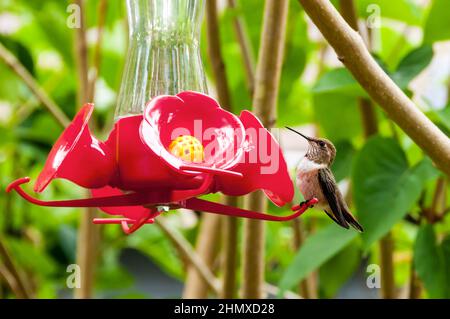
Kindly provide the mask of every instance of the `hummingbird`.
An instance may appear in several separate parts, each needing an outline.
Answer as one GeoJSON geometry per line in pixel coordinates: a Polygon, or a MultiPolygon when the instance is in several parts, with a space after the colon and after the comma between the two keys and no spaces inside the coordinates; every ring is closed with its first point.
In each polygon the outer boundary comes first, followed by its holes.
{"type": "Polygon", "coordinates": [[[350,225],[358,231],[363,232],[363,228],[351,213],[338,187],[334,176],[330,168],[336,156],[336,148],[329,140],[322,138],[317,138],[309,137],[287,126],[286,128],[296,133],[306,139],[309,144],[308,150],[297,166],[296,177],[296,184],[305,199],[308,200],[314,198],[318,199],[317,207],[321,209],[335,222],[342,227],[348,229],[350,225]]]}

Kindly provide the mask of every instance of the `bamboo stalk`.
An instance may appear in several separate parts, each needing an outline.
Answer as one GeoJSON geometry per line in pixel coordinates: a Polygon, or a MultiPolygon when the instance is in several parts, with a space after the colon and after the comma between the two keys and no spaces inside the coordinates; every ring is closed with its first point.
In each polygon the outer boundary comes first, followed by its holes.
{"type": "Polygon", "coordinates": [[[370,54],[359,34],[352,29],[340,15],[328,0],[299,0],[306,12],[336,52],[339,58],[376,103],[381,106],[390,118],[420,147],[429,155],[439,169],[450,176],[450,139],[431,121],[427,118],[381,68],[370,54]]]}
{"type": "Polygon", "coordinates": [[[422,287],[421,282],[414,268],[414,264],[415,263],[411,262],[410,274],[409,285],[409,289],[408,298],[411,299],[418,299],[421,297],[422,287]]]}
{"type": "MultiPolygon", "coordinates": [[[[261,35],[261,41],[255,78],[255,86],[253,100],[253,110],[262,122],[265,127],[270,128],[275,122],[276,104],[278,95],[279,83],[282,65],[285,42],[286,23],[288,8],[288,0],[266,0],[264,10],[263,29],[261,35]]],[[[264,222],[256,220],[245,220],[244,225],[243,268],[243,281],[242,294],[244,298],[260,298],[264,297],[263,289],[264,275],[264,222]]],[[[256,191],[246,198],[247,209],[255,211],[266,211],[267,203],[262,191],[256,191]]]]}
{"type": "MultiPolygon", "coordinates": [[[[217,7],[217,0],[211,0],[206,2],[206,15],[208,47],[208,52],[211,63],[217,90],[218,98],[220,105],[229,111],[232,111],[231,97],[228,82],[225,65],[222,55],[217,7]]],[[[235,217],[222,216],[223,234],[222,238],[223,244],[223,260],[222,264],[223,272],[223,288],[220,295],[223,298],[233,298],[236,288],[236,271],[237,251],[238,221],[235,217]]],[[[237,206],[237,197],[223,196],[222,201],[225,205],[237,206]]]]}
{"type": "MultiPolygon", "coordinates": [[[[220,231],[219,233],[221,216],[210,214],[203,214],[202,220],[199,231],[199,234],[197,238],[195,250],[208,269],[212,269],[212,266],[217,255],[220,237],[220,231]]],[[[209,286],[202,275],[197,268],[190,266],[188,269],[183,294],[183,298],[190,299],[207,298],[209,286]]]]}
{"type": "MultiPolygon", "coordinates": [[[[93,294],[93,290],[95,274],[95,269],[97,253],[97,244],[100,238],[100,226],[92,224],[92,219],[96,217],[97,213],[95,208],[86,208],[81,216],[80,225],[78,232],[77,248],[76,261],[81,270],[81,281],[80,288],[76,288],[74,293],[75,297],[80,299],[91,298],[93,294]]],[[[75,46],[77,64],[78,84],[78,107],[89,101],[88,57],[87,45],[86,41],[85,10],[85,0],[73,0],[80,8],[80,27],[76,29],[75,46]]]]}
{"type": "MultiPolygon", "coordinates": [[[[220,281],[215,277],[210,268],[206,265],[204,261],[188,241],[180,233],[170,228],[164,216],[160,216],[155,219],[155,223],[164,233],[172,243],[176,247],[177,251],[181,253],[180,257],[188,261],[191,265],[197,269],[198,273],[202,276],[204,281],[208,284],[209,288],[217,294],[220,294],[221,290],[220,285],[220,281]]],[[[266,282],[263,286],[265,291],[274,295],[278,295],[279,288],[266,282]]],[[[303,299],[302,297],[291,291],[285,291],[283,297],[293,299],[303,299]]]]}
{"type": "Polygon", "coordinates": [[[436,185],[430,210],[432,215],[429,223],[433,223],[435,220],[444,209],[445,211],[446,193],[446,179],[443,177],[439,177],[436,182],[436,185]]]}
{"type": "Polygon", "coordinates": [[[206,14],[207,36],[207,40],[208,55],[210,59],[213,73],[216,84],[217,93],[219,101],[222,107],[231,112],[231,100],[229,86],[228,84],[225,66],[223,59],[221,50],[220,35],[217,7],[217,0],[208,0],[206,3],[206,14]]]}
{"type": "Polygon", "coordinates": [[[391,232],[388,232],[380,241],[379,245],[380,251],[380,263],[381,273],[381,292],[382,298],[387,299],[391,299],[396,298],[396,293],[394,277],[394,270],[393,257],[394,244],[391,232]]]}
{"type": "MultiPolygon", "coordinates": [[[[233,17],[233,26],[241,52],[241,54],[243,61],[246,79],[248,90],[252,96],[254,89],[254,77],[255,61],[252,46],[248,34],[245,22],[242,16],[235,14],[233,17]]],[[[236,11],[237,6],[235,0],[228,0],[228,7],[236,11]]]]}
{"type": "MultiPolygon", "coordinates": [[[[9,287],[9,288],[15,296],[19,299],[28,299],[17,280],[16,279],[3,264],[0,263],[0,279],[4,279],[3,280],[9,287]]],[[[2,283],[1,280],[0,283],[2,283]]]]}
{"type": "Polygon", "coordinates": [[[88,97],[89,93],[88,64],[88,55],[86,35],[85,16],[85,0],[74,0],[74,3],[79,6],[80,10],[80,24],[79,28],[76,28],[75,37],[75,55],[77,70],[78,80],[78,84],[77,97],[78,101],[77,106],[80,107],[83,103],[89,102],[88,97]]]}
{"type": "MultiPolygon", "coordinates": [[[[238,219],[234,217],[226,217],[222,219],[223,225],[223,259],[222,263],[223,279],[222,289],[220,297],[226,299],[234,298],[235,297],[237,282],[236,284],[238,243],[238,219]]],[[[224,204],[236,207],[238,202],[236,197],[225,197],[224,204]]]]}
{"type": "MultiPolygon", "coordinates": [[[[393,251],[392,234],[390,232],[379,241],[380,256],[381,260],[382,282],[383,282],[381,291],[384,298],[395,298],[394,266],[393,263],[393,251]]],[[[366,139],[378,133],[378,126],[375,109],[371,100],[366,98],[359,98],[359,108],[361,116],[361,120],[364,132],[364,136],[366,139]]],[[[359,32],[358,19],[355,4],[353,0],[340,0],[340,10],[343,17],[350,27],[357,32],[359,32]]],[[[368,43],[371,44],[371,34],[368,32],[368,43]]]]}
{"type": "MultiPolygon", "coordinates": [[[[300,282],[298,287],[299,295],[303,296],[303,298],[308,299],[317,299],[317,292],[315,284],[315,280],[314,276],[317,274],[311,272],[305,279],[300,282]]],[[[305,239],[305,229],[303,223],[303,219],[299,218],[294,219],[292,224],[294,235],[294,248],[297,252],[302,245],[305,239]]]]}
{"type": "MultiPolygon", "coordinates": [[[[155,223],[166,235],[177,248],[177,250],[183,254],[181,257],[187,260],[194,270],[195,269],[197,274],[201,277],[203,281],[208,287],[210,289],[215,292],[215,294],[219,295],[221,290],[219,280],[215,278],[209,267],[205,262],[201,255],[197,253],[187,240],[180,234],[176,231],[171,229],[168,225],[167,222],[163,216],[159,216],[159,217],[155,219],[155,223]]],[[[193,298],[195,297],[185,296],[185,298],[193,298]]]]}
{"type": "Polygon", "coordinates": [[[101,61],[102,53],[102,49],[101,51],[106,16],[108,0],[100,0],[98,7],[97,14],[98,18],[97,29],[97,40],[94,53],[93,64],[94,68],[89,80],[87,100],[92,102],[94,101],[96,84],[100,70],[101,61]]]}

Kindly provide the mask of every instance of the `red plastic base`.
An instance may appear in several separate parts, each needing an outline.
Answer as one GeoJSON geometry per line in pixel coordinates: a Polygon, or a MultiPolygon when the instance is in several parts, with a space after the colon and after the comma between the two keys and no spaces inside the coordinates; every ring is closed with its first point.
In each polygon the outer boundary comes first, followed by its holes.
{"type": "MultiPolygon", "coordinates": [[[[125,218],[97,218],[92,221],[96,224],[121,224],[124,233],[129,234],[134,232],[144,225],[153,223],[155,217],[159,216],[158,206],[164,206],[170,209],[184,208],[201,211],[208,213],[269,221],[288,221],[298,217],[319,201],[315,198],[291,208],[295,213],[284,216],[277,216],[238,208],[204,200],[194,197],[189,197],[190,193],[189,190],[183,191],[177,191],[177,196],[170,196],[174,200],[166,201],[157,201],[158,196],[149,192],[141,193],[132,193],[121,195],[70,200],[52,201],[43,201],[35,198],[26,193],[21,187],[22,184],[29,182],[30,178],[26,177],[12,182],[6,189],[7,193],[14,189],[21,196],[28,201],[34,204],[42,206],[59,207],[123,207],[124,211],[122,215],[127,216],[127,207],[135,209],[142,206],[143,213],[143,217],[139,219],[125,218]],[[150,209],[149,213],[144,212],[150,209]],[[133,224],[130,228],[129,224],[133,224]]],[[[204,183],[209,185],[209,180],[204,183]]]]}

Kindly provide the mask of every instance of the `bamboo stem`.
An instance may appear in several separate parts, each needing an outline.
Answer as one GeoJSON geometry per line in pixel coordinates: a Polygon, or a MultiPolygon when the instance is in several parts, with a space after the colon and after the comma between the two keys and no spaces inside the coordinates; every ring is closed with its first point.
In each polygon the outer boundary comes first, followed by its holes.
{"type": "MultiPolygon", "coordinates": [[[[209,288],[217,294],[220,294],[220,282],[214,275],[210,269],[188,241],[178,232],[170,228],[164,216],[160,216],[155,219],[155,223],[164,233],[176,248],[178,252],[182,254],[181,258],[187,260],[192,266],[196,268],[199,274],[203,277],[204,281],[208,284],[209,288]]],[[[263,284],[265,291],[274,295],[278,295],[279,288],[268,283],[263,284]]],[[[302,297],[290,291],[285,291],[284,296],[285,298],[302,299],[302,297]]]]}
{"type": "MultiPolygon", "coordinates": [[[[265,229],[263,221],[247,219],[244,222],[244,230],[243,253],[242,259],[243,263],[242,272],[242,297],[245,298],[260,299],[265,297],[263,292],[264,272],[265,268],[264,257],[265,235],[265,229]]],[[[264,195],[259,191],[249,195],[246,199],[247,201],[247,208],[256,211],[263,211],[267,208],[267,203],[263,197],[264,195]]]]}
{"type": "Polygon", "coordinates": [[[78,95],[77,97],[78,101],[77,105],[79,108],[83,104],[90,101],[88,100],[89,94],[88,63],[88,56],[86,35],[85,16],[85,0],[74,0],[74,3],[79,6],[80,10],[80,24],[79,28],[76,28],[75,37],[75,56],[77,69],[78,81],[78,95]]]}
{"type": "Polygon", "coordinates": [[[60,108],[41,87],[33,77],[28,71],[12,53],[0,43],[0,59],[23,81],[35,96],[49,112],[62,127],[66,127],[70,122],[70,121],[65,114],[60,108]]]}
{"type": "MultiPolygon", "coordinates": [[[[288,4],[288,0],[266,0],[264,10],[263,29],[261,35],[261,41],[255,78],[255,87],[253,99],[253,110],[262,122],[265,127],[270,128],[275,122],[276,105],[285,44],[286,20],[287,20],[288,4]]],[[[265,243],[264,232],[264,222],[255,220],[245,220],[244,225],[243,268],[243,281],[242,294],[244,298],[263,298],[264,266],[264,247],[265,243]]],[[[254,211],[266,211],[267,203],[264,194],[260,190],[248,195],[246,204],[247,208],[254,211]]]]}
{"type": "Polygon", "coordinates": [[[207,41],[208,52],[211,63],[213,73],[216,83],[217,93],[219,101],[222,107],[229,111],[231,110],[231,100],[229,87],[227,79],[226,70],[221,51],[220,34],[217,9],[217,0],[208,0],[206,3],[206,7],[207,41]]]}
{"type": "MultiPolygon", "coordinates": [[[[4,265],[0,263],[0,279],[4,279],[2,280],[7,284],[14,295],[19,299],[28,299],[28,298],[22,289],[21,285],[19,284],[17,280],[4,265]]],[[[2,283],[1,280],[0,283],[2,283]]]]}
{"type": "Polygon", "coordinates": [[[394,277],[394,270],[393,257],[394,244],[391,232],[388,232],[380,241],[380,246],[381,280],[381,292],[382,298],[387,299],[391,299],[396,298],[396,293],[394,277]]]}
{"type": "MultiPolygon", "coordinates": [[[[252,47],[251,42],[249,38],[246,26],[245,21],[241,15],[234,14],[233,19],[233,25],[234,29],[240,49],[242,54],[241,54],[243,61],[246,79],[248,89],[251,95],[253,95],[254,89],[254,80],[255,76],[254,73],[255,65],[255,61],[252,47]]],[[[237,6],[235,0],[228,0],[228,5],[230,9],[236,10],[237,6]]]]}
{"type": "MultiPolygon", "coordinates": [[[[220,235],[220,224],[221,216],[210,214],[203,214],[195,249],[196,253],[206,266],[208,269],[212,269],[212,266],[217,255],[217,249],[219,245],[220,235]]],[[[209,285],[205,282],[204,278],[197,268],[191,265],[188,267],[183,296],[183,298],[190,299],[207,298],[209,285]]]]}
{"type": "MultiPolygon", "coordinates": [[[[223,260],[222,264],[223,276],[223,283],[220,297],[226,299],[234,298],[236,291],[237,258],[238,242],[238,218],[232,217],[226,217],[222,219],[223,225],[223,260]]],[[[227,205],[233,206],[237,206],[237,197],[225,197],[223,202],[227,205]]]]}
{"type": "MultiPolygon", "coordinates": [[[[97,253],[97,244],[100,238],[100,226],[92,224],[92,219],[96,217],[97,213],[95,208],[86,208],[81,216],[80,227],[78,231],[77,252],[76,261],[81,270],[81,283],[80,288],[75,289],[75,298],[83,299],[92,297],[95,277],[95,269],[97,253]]],[[[80,8],[80,27],[76,29],[75,46],[77,64],[78,84],[78,107],[89,101],[88,56],[86,37],[85,14],[85,0],[73,0],[80,8]]]]}
{"type": "MultiPolygon", "coordinates": [[[[368,138],[372,135],[376,134],[378,131],[376,113],[373,104],[371,100],[366,98],[359,98],[359,101],[358,101],[362,124],[365,138],[368,138]]],[[[356,9],[355,4],[353,0],[339,0],[340,8],[340,12],[342,16],[351,28],[357,32],[361,33],[360,32],[358,24],[358,18],[356,9]]],[[[368,43],[370,43],[372,39],[368,38],[368,43]]]]}
{"type": "MultiPolygon", "coordinates": [[[[220,34],[218,18],[217,5],[216,0],[211,0],[206,2],[206,18],[207,26],[208,52],[212,67],[213,73],[215,79],[219,104],[229,111],[232,111],[232,107],[231,98],[225,66],[221,51],[220,34]]],[[[238,222],[236,218],[224,216],[222,217],[223,229],[223,254],[224,256],[222,265],[223,267],[223,288],[220,295],[223,298],[233,298],[235,292],[236,280],[236,274],[238,222]]],[[[237,206],[237,197],[223,196],[222,200],[225,205],[237,206]]]]}
{"type": "Polygon", "coordinates": [[[445,210],[446,192],[446,179],[443,177],[439,177],[437,181],[436,182],[436,186],[430,210],[432,214],[432,217],[430,222],[432,223],[434,222],[436,217],[444,210],[445,210]]]}
{"type": "Polygon", "coordinates": [[[414,264],[415,263],[411,262],[410,276],[409,283],[409,291],[408,298],[411,299],[418,299],[421,297],[422,287],[421,282],[414,268],[414,264]]]}
{"type": "Polygon", "coordinates": [[[102,48],[102,42],[103,38],[104,28],[106,17],[108,0],[100,0],[98,7],[97,14],[98,18],[97,31],[97,40],[94,53],[93,64],[94,68],[89,80],[87,100],[93,102],[95,97],[95,90],[96,84],[100,70],[102,51],[101,46],[102,48]]]}
{"type": "MultiPolygon", "coordinates": [[[[382,280],[382,296],[385,298],[395,298],[394,266],[393,263],[393,248],[392,235],[390,232],[380,240],[379,245],[381,262],[382,280]]],[[[378,124],[376,116],[376,113],[371,100],[366,98],[359,98],[359,107],[364,134],[366,139],[378,133],[378,124]]],[[[358,20],[355,4],[353,0],[340,0],[340,9],[342,16],[351,28],[359,33],[358,20]]],[[[372,41],[370,32],[368,35],[368,41],[369,45],[372,41]]]]}
{"type": "Polygon", "coordinates": [[[429,155],[439,169],[450,176],[450,141],[447,136],[420,111],[415,105],[381,68],[369,53],[360,35],[351,28],[340,15],[328,0],[299,0],[306,12],[336,52],[339,58],[376,103],[382,107],[390,118],[420,147],[429,155]]]}
{"type": "MultiPolygon", "coordinates": [[[[308,299],[317,299],[317,291],[315,285],[315,280],[314,276],[317,274],[314,272],[310,274],[304,279],[300,282],[298,287],[299,295],[303,296],[303,298],[308,299]]],[[[302,245],[305,239],[305,229],[303,223],[303,219],[299,218],[294,219],[292,224],[294,235],[294,248],[297,252],[302,245]]]]}
{"type": "MultiPolygon", "coordinates": [[[[176,231],[172,230],[168,225],[167,222],[163,216],[159,216],[159,217],[155,219],[155,223],[166,235],[177,248],[177,250],[183,254],[181,257],[187,260],[194,270],[195,269],[197,274],[202,277],[203,282],[213,291],[218,295],[220,294],[220,287],[219,280],[215,278],[213,274],[208,266],[205,262],[203,258],[199,255],[185,238],[180,234],[176,231]]],[[[196,298],[190,295],[188,296],[184,296],[184,298],[196,298]]]]}

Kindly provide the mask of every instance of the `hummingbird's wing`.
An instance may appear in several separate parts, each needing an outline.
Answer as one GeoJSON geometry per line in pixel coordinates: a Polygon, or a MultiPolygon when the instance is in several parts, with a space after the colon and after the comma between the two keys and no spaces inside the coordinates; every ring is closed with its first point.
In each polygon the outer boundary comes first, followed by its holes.
{"type": "Polygon", "coordinates": [[[348,229],[350,223],[357,231],[364,232],[362,227],[350,212],[338,188],[337,189],[337,184],[332,173],[329,168],[325,168],[319,170],[318,174],[319,184],[324,195],[328,202],[328,204],[332,211],[331,213],[325,211],[326,214],[338,224],[343,227],[348,229]]]}
{"type": "Polygon", "coordinates": [[[318,176],[319,184],[331,210],[331,214],[334,216],[331,218],[341,226],[348,229],[349,227],[344,215],[340,201],[339,193],[338,195],[339,190],[333,175],[329,168],[323,168],[318,170],[318,176]]]}

